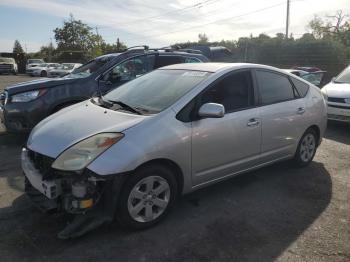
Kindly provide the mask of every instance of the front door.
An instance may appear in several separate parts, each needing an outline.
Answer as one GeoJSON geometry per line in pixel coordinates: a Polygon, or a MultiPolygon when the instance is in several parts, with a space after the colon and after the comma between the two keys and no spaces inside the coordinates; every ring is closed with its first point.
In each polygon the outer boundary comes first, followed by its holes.
{"type": "Polygon", "coordinates": [[[140,55],[142,56],[133,57],[123,62],[116,65],[107,73],[103,77],[99,82],[100,92],[105,93],[125,83],[153,70],[154,64],[154,55],[140,55]]]}
{"type": "Polygon", "coordinates": [[[254,100],[254,91],[251,73],[248,69],[230,74],[217,81],[214,85],[209,88],[198,97],[198,106],[209,102],[222,104],[225,108],[225,115],[221,118],[206,118],[197,120],[192,122],[192,173],[194,185],[197,185],[227,176],[248,168],[258,162],[261,140],[261,131],[260,118],[254,100]]]}

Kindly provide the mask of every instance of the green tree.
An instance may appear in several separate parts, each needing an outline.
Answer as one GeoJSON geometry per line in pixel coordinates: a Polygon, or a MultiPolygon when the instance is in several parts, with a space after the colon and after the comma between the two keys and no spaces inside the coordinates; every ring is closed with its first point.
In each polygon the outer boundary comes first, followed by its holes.
{"type": "Polygon", "coordinates": [[[115,44],[111,44],[103,42],[102,46],[101,46],[103,54],[114,53],[121,52],[127,48],[127,46],[122,42],[120,42],[119,38],[117,38],[117,42],[115,44]]]}
{"type": "Polygon", "coordinates": [[[57,60],[57,54],[56,50],[53,45],[54,44],[50,43],[46,46],[41,46],[38,56],[48,62],[52,62],[57,60]]]}
{"type": "Polygon", "coordinates": [[[13,53],[19,54],[20,53],[24,53],[23,49],[19,41],[17,40],[15,40],[13,49],[13,53]]]}
{"type": "Polygon", "coordinates": [[[201,32],[198,36],[198,44],[207,44],[209,43],[209,39],[207,35],[205,33],[201,34],[201,32]]]}
{"type": "Polygon", "coordinates": [[[54,29],[55,37],[57,45],[57,51],[63,54],[70,55],[74,53],[79,54],[86,59],[90,59],[103,53],[101,47],[104,41],[100,35],[93,33],[92,28],[85,24],[80,20],[75,20],[72,14],[71,14],[68,20],[64,20],[62,28],[58,28],[54,29]]]}
{"type": "Polygon", "coordinates": [[[312,33],[316,39],[329,38],[334,39],[340,41],[345,45],[350,45],[350,15],[344,14],[342,10],[338,10],[334,15],[327,16],[324,18],[318,17],[320,16],[315,16],[313,20],[310,21],[308,26],[312,31],[312,33]]]}

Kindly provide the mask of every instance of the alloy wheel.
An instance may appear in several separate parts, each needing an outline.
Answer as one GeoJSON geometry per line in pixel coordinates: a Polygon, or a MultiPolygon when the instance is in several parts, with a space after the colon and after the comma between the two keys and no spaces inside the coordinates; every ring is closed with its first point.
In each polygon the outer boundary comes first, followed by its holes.
{"type": "Polygon", "coordinates": [[[315,153],[316,147],[316,143],[315,138],[313,134],[309,133],[303,139],[301,143],[300,150],[300,157],[302,161],[306,162],[310,161],[313,157],[315,153]]]}
{"type": "Polygon", "coordinates": [[[130,192],[128,199],[128,211],[132,219],[138,222],[149,222],[154,220],[160,216],[166,209],[169,203],[171,194],[170,187],[166,179],[159,176],[149,176],[139,181],[130,192]]]}

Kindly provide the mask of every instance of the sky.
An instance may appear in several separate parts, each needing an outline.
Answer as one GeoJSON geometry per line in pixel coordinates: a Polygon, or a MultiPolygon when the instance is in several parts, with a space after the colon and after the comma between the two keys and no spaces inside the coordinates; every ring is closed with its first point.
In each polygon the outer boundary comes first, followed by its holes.
{"type": "MultiPolygon", "coordinates": [[[[273,36],[279,32],[285,32],[287,0],[123,0],[98,0],[0,0],[0,52],[12,52],[14,40],[18,39],[26,52],[34,52],[39,50],[40,46],[47,45],[51,41],[55,43],[53,30],[57,27],[61,27],[64,20],[68,18],[70,13],[93,28],[109,43],[116,42],[117,37],[129,46],[146,44],[152,47],[163,47],[177,42],[196,41],[199,33],[206,33],[210,41],[231,40],[236,40],[241,37],[263,33],[273,36]]],[[[338,10],[342,10],[350,15],[350,0],[290,0],[290,31],[296,38],[308,31],[307,24],[316,14],[322,16],[334,14],[338,10]]]]}

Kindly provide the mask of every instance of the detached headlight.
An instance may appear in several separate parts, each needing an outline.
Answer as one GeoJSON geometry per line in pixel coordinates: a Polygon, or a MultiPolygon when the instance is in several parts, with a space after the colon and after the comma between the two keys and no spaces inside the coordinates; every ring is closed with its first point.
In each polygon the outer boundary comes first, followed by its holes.
{"type": "Polygon", "coordinates": [[[44,94],[45,92],[46,94],[46,89],[40,89],[42,90],[38,90],[21,93],[11,96],[11,102],[27,102],[31,101],[44,94]]]}
{"type": "Polygon", "coordinates": [[[119,133],[102,133],[93,136],[81,141],[69,148],[65,151],[56,159],[52,165],[52,168],[60,170],[71,171],[78,171],[84,168],[100,155],[102,153],[114,144],[118,142],[125,134],[119,133]]]}

